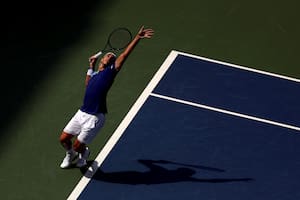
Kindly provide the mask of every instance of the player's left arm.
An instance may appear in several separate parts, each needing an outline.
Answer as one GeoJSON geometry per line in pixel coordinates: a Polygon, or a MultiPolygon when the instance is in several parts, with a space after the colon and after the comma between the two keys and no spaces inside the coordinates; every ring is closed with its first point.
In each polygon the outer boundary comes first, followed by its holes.
{"type": "Polygon", "coordinates": [[[133,50],[140,40],[140,39],[147,38],[151,38],[153,36],[154,32],[154,30],[152,29],[144,29],[144,26],[142,26],[137,34],[134,38],[116,60],[115,62],[115,66],[116,70],[120,70],[123,64],[129,55],[133,50]]]}

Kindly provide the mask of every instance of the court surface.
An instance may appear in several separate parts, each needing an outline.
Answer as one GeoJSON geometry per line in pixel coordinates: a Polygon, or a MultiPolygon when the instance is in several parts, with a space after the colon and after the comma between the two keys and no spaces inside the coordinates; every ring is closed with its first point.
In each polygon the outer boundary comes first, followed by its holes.
{"type": "Polygon", "coordinates": [[[299,183],[300,171],[300,120],[300,80],[217,61],[176,51],[172,51],[121,123],[93,163],[70,195],[68,199],[97,199],[164,200],[169,199],[210,200],[214,199],[249,200],[283,199],[290,200],[300,199],[299,183]]]}

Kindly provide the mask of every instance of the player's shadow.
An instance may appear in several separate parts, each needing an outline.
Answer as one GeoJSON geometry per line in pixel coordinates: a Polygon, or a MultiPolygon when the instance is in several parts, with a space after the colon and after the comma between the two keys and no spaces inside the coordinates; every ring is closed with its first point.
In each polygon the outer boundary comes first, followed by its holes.
{"type": "Polygon", "coordinates": [[[212,183],[240,182],[246,182],[254,179],[248,178],[210,178],[206,179],[193,177],[193,175],[197,172],[193,169],[208,170],[214,172],[225,172],[225,170],[210,167],[190,165],[163,160],[153,161],[155,160],[138,160],[138,162],[146,166],[150,170],[146,171],[126,171],[108,172],[104,172],[99,168],[95,174],[94,173],[93,179],[96,180],[113,183],[134,185],[143,184],[149,185],[154,184],[172,183],[179,182],[189,182],[212,183]],[[167,164],[181,165],[175,169],[168,169],[161,166],[167,164]]]}

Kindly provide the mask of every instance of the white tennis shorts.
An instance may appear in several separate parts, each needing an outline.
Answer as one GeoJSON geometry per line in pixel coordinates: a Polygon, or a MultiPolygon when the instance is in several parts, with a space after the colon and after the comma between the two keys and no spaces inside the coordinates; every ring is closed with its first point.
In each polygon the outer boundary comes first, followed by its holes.
{"type": "Polygon", "coordinates": [[[75,135],[79,141],[85,144],[89,144],[96,136],[100,130],[104,125],[105,121],[105,115],[101,113],[97,115],[93,115],[83,112],[79,109],[77,112],[72,118],[66,126],[63,131],[69,134],[75,135]]]}

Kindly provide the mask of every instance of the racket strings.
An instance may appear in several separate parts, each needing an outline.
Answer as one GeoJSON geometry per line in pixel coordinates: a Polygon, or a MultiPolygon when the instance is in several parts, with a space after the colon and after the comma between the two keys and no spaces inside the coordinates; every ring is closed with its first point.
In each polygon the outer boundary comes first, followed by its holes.
{"type": "Polygon", "coordinates": [[[108,41],[110,46],[113,50],[119,50],[124,48],[129,44],[132,39],[132,36],[129,30],[122,28],[120,28],[111,33],[111,34],[108,41]]]}

